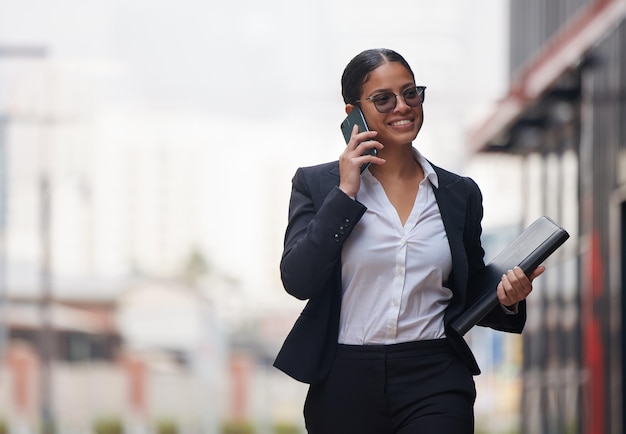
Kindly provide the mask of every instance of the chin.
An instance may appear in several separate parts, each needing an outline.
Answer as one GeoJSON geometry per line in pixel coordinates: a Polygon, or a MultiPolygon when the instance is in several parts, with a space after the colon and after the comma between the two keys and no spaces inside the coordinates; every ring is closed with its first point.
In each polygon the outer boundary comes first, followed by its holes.
{"type": "Polygon", "coordinates": [[[407,133],[408,140],[411,142],[413,142],[416,138],[419,132],[419,128],[418,130],[410,133],[407,133]]]}

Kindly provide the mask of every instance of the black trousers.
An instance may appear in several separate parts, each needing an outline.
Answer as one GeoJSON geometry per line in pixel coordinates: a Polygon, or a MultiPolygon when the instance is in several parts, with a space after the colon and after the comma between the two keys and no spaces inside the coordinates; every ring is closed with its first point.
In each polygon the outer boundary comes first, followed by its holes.
{"type": "Polygon", "coordinates": [[[474,380],[468,368],[455,354],[446,339],[442,339],[387,345],[369,345],[363,346],[339,345],[336,359],[326,379],[310,386],[305,403],[304,413],[307,431],[311,434],[422,434],[439,433],[472,434],[474,430],[474,417],[473,410],[476,394],[474,380]]]}

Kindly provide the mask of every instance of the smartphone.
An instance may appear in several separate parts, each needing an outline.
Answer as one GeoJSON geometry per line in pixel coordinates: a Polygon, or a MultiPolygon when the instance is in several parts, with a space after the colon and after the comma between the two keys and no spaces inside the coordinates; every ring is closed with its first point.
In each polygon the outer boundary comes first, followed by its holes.
{"type": "MultiPolygon", "coordinates": [[[[341,130],[344,136],[346,144],[348,143],[351,137],[352,131],[354,125],[358,125],[358,132],[370,131],[369,130],[363,114],[361,110],[358,106],[355,106],[346,118],[341,124],[341,130]]],[[[375,148],[370,148],[362,155],[368,155],[377,156],[379,151],[375,148]]],[[[362,165],[360,169],[361,174],[370,164],[369,162],[362,165]]]]}

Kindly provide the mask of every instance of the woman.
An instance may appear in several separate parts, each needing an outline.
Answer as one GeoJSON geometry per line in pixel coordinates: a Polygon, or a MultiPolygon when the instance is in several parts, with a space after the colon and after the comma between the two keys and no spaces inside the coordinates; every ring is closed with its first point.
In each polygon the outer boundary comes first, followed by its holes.
{"type": "MultiPolygon", "coordinates": [[[[298,169],[294,177],[281,271],[284,288],[293,296],[308,301],[277,357],[274,365],[294,378],[310,384],[304,411],[307,431],[314,434],[473,433],[475,389],[472,376],[481,373],[472,354],[463,339],[446,328],[477,296],[472,283],[484,266],[481,242],[482,196],[475,182],[434,166],[412,146],[423,123],[424,87],[416,85],[413,72],[403,57],[389,49],[375,49],[359,53],[347,66],[342,77],[342,91],[347,113],[360,107],[371,131],[359,132],[356,126],[339,161],[298,169]],[[363,155],[370,148],[377,148],[378,156],[363,155]],[[361,165],[369,163],[369,167],[361,174],[361,165]]],[[[521,333],[526,318],[524,301],[532,289],[531,281],[545,270],[541,265],[528,279],[519,267],[507,272],[496,289],[501,306],[494,309],[480,324],[500,330],[521,333]]]]}

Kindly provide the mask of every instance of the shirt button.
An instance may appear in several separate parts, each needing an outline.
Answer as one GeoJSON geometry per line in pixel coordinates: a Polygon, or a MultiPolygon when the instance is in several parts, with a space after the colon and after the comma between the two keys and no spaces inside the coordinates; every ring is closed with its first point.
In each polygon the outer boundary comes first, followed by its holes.
{"type": "Polygon", "coordinates": [[[392,304],[394,307],[398,307],[399,305],[399,304],[398,300],[394,299],[393,301],[392,299],[392,304]]]}
{"type": "Polygon", "coordinates": [[[401,238],[399,242],[400,247],[401,246],[404,246],[406,242],[406,239],[405,238],[401,238]]]}

